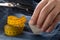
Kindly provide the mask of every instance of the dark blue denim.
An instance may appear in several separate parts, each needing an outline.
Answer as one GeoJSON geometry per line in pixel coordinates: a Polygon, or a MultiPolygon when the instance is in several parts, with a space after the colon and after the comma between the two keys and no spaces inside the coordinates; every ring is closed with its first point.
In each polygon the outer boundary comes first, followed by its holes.
{"type": "Polygon", "coordinates": [[[60,23],[57,24],[54,30],[50,33],[46,33],[44,32],[39,34],[41,35],[34,35],[29,27],[28,22],[30,20],[31,16],[30,15],[32,14],[28,14],[30,13],[23,10],[21,10],[14,8],[12,8],[0,7],[0,40],[59,40],[60,38],[59,39],[60,35],[60,23]],[[25,15],[28,21],[27,21],[23,34],[15,37],[9,37],[4,35],[4,33],[3,28],[6,23],[6,19],[8,15],[14,15],[18,17],[23,16],[21,15],[25,15]],[[27,15],[26,16],[26,14],[27,14],[27,15]]]}
{"type": "MultiPolygon", "coordinates": [[[[60,22],[57,24],[56,25],[54,29],[51,33],[49,33],[43,32],[39,34],[41,35],[34,35],[31,30],[28,24],[28,22],[30,19],[32,14],[31,13],[21,9],[17,8],[12,8],[4,7],[0,7],[0,40],[60,40],[60,22]],[[18,17],[19,17],[23,15],[25,15],[27,19],[27,22],[25,26],[24,30],[22,34],[15,37],[10,37],[5,35],[4,32],[4,25],[5,25],[7,20],[6,19],[8,18],[6,17],[10,15],[14,15],[18,17]]],[[[1,0],[1,1],[2,1],[3,0],[1,0]]]]}

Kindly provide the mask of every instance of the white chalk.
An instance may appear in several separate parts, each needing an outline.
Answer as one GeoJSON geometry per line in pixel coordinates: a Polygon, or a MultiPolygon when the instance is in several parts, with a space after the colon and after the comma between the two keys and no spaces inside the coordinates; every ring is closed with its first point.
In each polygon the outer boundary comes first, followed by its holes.
{"type": "Polygon", "coordinates": [[[40,30],[37,26],[36,28],[36,25],[31,25],[29,22],[29,25],[31,29],[34,34],[40,34],[41,31],[40,30]]]}

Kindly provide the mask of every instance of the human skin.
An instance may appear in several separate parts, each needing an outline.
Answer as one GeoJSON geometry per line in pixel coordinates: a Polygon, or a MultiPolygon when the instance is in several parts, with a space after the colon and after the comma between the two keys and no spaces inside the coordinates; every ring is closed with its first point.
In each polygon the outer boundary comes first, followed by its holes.
{"type": "Polygon", "coordinates": [[[39,28],[41,28],[39,29],[43,32],[51,32],[54,28],[57,23],[60,22],[60,0],[41,0],[41,2],[39,2],[35,9],[31,18],[29,22],[30,24],[35,25],[39,28]]]}

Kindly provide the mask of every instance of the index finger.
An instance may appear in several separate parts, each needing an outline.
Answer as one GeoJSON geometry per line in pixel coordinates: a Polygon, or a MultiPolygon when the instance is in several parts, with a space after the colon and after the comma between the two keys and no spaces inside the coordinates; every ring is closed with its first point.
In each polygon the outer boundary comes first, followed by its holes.
{"type": "Polygon", "coordinates": [[[29,23],[34,25],[34,23],[35,25],[38,18],[40,12],[42,8],[46,5],[48,1],[44,0],[45,1],[41,1],[40,4],[39,2],[36,8],[35,9],[30,21],[29,22],[29,23]]]}

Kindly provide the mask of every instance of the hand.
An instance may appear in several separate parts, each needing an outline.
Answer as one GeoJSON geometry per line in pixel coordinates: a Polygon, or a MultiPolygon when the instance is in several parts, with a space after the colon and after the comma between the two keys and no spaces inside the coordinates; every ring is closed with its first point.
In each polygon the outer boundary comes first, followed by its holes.
{"type": "Polygon", "coordinates": [[[60,10],[60,0],[41,0],[43,1],[39,2],[35,9],[30,21],[29,22],[30,24],[35,25],[41,29],[41,31],[46,32],[51,32],[54,28],[57,23],[60,22],[60,12],[59,14],[60,10]]]}

